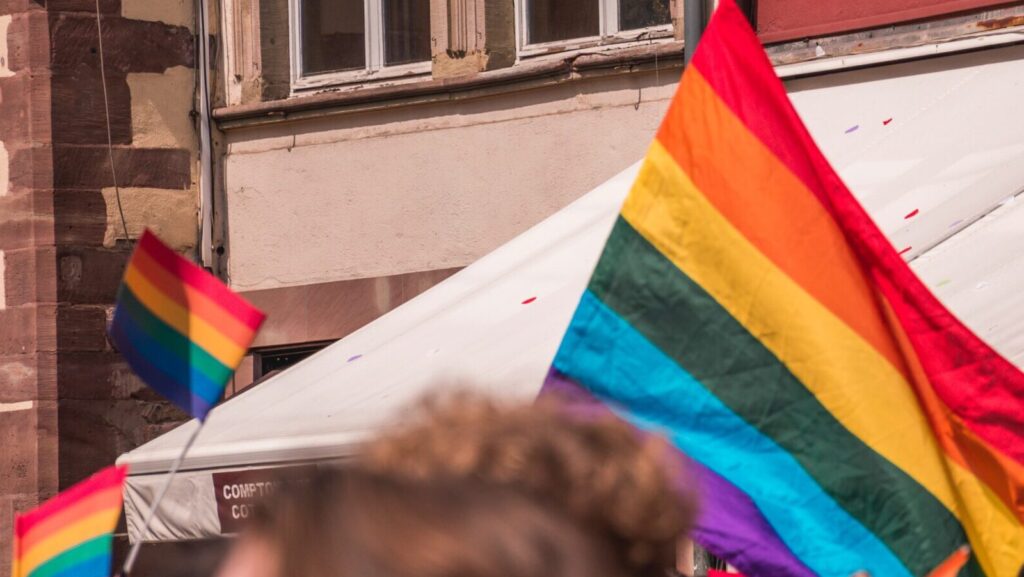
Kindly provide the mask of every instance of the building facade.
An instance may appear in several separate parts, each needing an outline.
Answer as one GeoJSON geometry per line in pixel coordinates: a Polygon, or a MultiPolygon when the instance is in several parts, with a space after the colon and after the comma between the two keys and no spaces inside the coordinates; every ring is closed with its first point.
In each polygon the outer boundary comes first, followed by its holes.
{"type": "MultiPolygon", "coordinates": [[[[665,0],[437,0],[416,2],[395,0],[227,0],[224,5],[223,102],[214,112],[220,136],[219,165],[218,269],[231,285],[267,310],[270,318],[239,381],[264,376],[292,346],[333,341],[508,240],[643,156],[672,94],[682,68],[682,3],[665,0]]],[[[847,56],[888,54],[897,48],[939,44],[1022,25],[1020,3],[969,1],[868,2],[766,0],[742,3],[777,64],[794,67],[838,61],[847,56]]]]}
{"type": "Polygon", "coordinates": [[[185,253],[196,247],[197,181],[196,139],[191,118],[195,61],[192,5],[187,3],[107,0],[101,2],[106,99],[100,66],[96,2],[89,0],[11,0],[0,3],[0,564],[9,565],[12,516],[108,464],[121,452],[177,424],[182,418],[137,381],[106,341],[105,328],[130,248],[119,216],[118,195],[133,239],[148,225],[185,253]]]}
{"type": "MultiPolygon", "coordinates": [[[[210,166],[201,162],[195,3],[191,0],[100,0],[101,45],[94,0],[0,1],[0,323],[0,565],[6,564],[12,514],[45,499],[183,419],[136,380],[105,338],[105,328],[133,239],[147,226],[180,251],[198,260],[268,313],[268,322],[228,393],[235,393],[394,308],[533,225],[642,157],[675,88],[683,64],[682,3],[668,0],[224,0],[208,3],[213,128],[210,166]],[[201,176],[213,177],[204,212],[201,176]]],[[[940,46],[1024,28],[1024,3],[971,0],[822,1],[762,0],[744,5],[780,71],[793,78],[843,69],[851,62],[890,62],[916,47],[940,46]]]]}

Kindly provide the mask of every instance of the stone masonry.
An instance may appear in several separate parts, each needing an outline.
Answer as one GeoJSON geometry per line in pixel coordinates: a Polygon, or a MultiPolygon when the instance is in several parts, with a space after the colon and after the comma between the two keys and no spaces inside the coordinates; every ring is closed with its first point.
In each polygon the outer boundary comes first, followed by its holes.
{"type": "MultiPolygon", "coordinates": [[[[183,416],[147,390],[130,372],[106,340],[105,329],[131,246],[123,234],[109,165],[94,0],[0,0],[0,567],[9,567],[11,523],[15,512],[30,507],[114,461],[117,455],[176,425],[183,416]]],[[[194,250],[197,236],[195,135],[191,118],[195,58],[191,3],[180,0],[101,0],[114,161],[131,238],[148,225],[183,252],[194,250]]]]}

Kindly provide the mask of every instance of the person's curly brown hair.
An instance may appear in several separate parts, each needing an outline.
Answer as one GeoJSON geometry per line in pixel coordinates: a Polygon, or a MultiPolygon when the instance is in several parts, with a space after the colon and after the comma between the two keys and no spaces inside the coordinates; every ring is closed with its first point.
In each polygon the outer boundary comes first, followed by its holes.
{"type": "Polygon", "coordinates": [[[546,507],[533,498],[511,488],[477,482],[467,478],[442,478],[417,480],[361,470],[358,466],[341,469],[323,469],[301,483],[286,484],[256,507],[241,538],[241,545],[260,548],[269,570],[265,574],[283,577],[628,577],[610,551],[602,536],[563,512],[546,507]]]}
{"type": "Polygon", "coordinates": [[[612,415],[588,419],[573,418],[553,402],[506,406],[472,395],[460,394],[429,399],[400,428],[369,444],[361,455],[364,465],[374,470],[421,479],[456,475],[519,488],[552,505],[560,506],[582,523],[607,536],[622,564],[635,576],[660,576],[673,567],[677,543],[688,532],[695,515],[695,495],[675,490],[670,463],[677,457],[664,438],[640,432],[612,415]]]}

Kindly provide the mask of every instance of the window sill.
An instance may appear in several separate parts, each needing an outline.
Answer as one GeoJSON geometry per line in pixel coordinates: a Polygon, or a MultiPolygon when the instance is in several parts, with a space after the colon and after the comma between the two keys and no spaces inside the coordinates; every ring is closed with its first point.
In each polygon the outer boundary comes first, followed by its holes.
{"type": "Polygon", "coordinates": [[[519,91],[586,78],[629,73],[646,70],[681,70],[683,62],[683,42],[660,40],[616,44],[589,50],[578,49],[522,60],[512,67],[484,72],[475,75],[444,79],[435,79],[425,76],[349,86],[338,86],[313,92],[300,93],[286,99],[218,108],[213,111],[213,116],[222,130],[330,115],[407,105],[477,98],[502,93],[519,91]]]}
{"type": "MultiPolygon", "coordinates": [[[[657,41],[614,45],[521,58],[514,66],[466,77],[436,79],[426,76],[368,85],[353,86],[295,96],[285,99],[214,109],[213,116],[222,130],[390,107],[477,98],[600,76],[659,69],[664,71],[681,69],[683,42],[657,41]]],[[[915,23],[818,39],[792,42],[765,46],[769,57],[783,76],[790,77],[827,73],[836,69],[875,65],[922,57],[910,48],[935,46],[934,54],[984,48],[1003,43],[1020,43],[1024,33],[1024,6],[1014,6],[943,20],[915,23]]]]}
{"type": "Polygon", "coordinates": [[[387,82],[417,81],[429,76],[431,72],[431,63],[427,61],[410,64],[393,66],[375,70],[360,70],[317,74],[293,79],[291,92],[293,96],[334,87],[339,87],[387,82]]]}
{"type": "Polygon", "coordinates": [[[592,37],[526,45],[520,48],[519,53],[520,61],[553,54],[576,52],[595,49],[611,49],[648,42],[671,39],[673,35],[672,24],[619,33],[611,36],[603,37],[592,37]]]}
{"type": "MultiPolygon", "coordinates": [[[[291,97],[334,89],[354,88],[358,89],[430,81],[431,65],[430,61],[371,70],[359,70],[318,74],[292,79],[291,97]]],[[[640,47],[657,42],[662,43],[672,39],[673,33],[671,25],[626,32],[606,37],[593,37],[538,44],[528,45],[519,50],[518,66],[525,61],[546,58],[565,58],[585,53],[602,53],[640,47]]]]}

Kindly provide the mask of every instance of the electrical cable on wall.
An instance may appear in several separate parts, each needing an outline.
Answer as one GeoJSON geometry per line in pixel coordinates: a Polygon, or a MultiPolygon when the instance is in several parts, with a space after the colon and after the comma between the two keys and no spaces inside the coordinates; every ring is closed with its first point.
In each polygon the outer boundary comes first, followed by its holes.
{"type": "Polygon", "coordinates": [[[213,267],[213,162],[212,153],[213,139],[211,117],[212,103],[208,77],[210,69],[209,40],[207,21],[208,5],[207,0],[197,0],[195,4],[197,33],[197,74],[199,82],[198,109],[199,152],[201,171],[199,177],[200,199],[200,262],[208,269],[213,267]]]}
{"type": "Polygon", "coordinates": [[[104,50],[103,48],[100,0],[96,0],[96,19],[98,35],[98,52],[103,96],[105,109],[105,117],[108,146],[108,154],[113,185],[125,241],[130,243],[130,238],[124,212],[116,173],[113,150],[112,131],[110,117],[109,101],[105,68],[104,50]]]}

